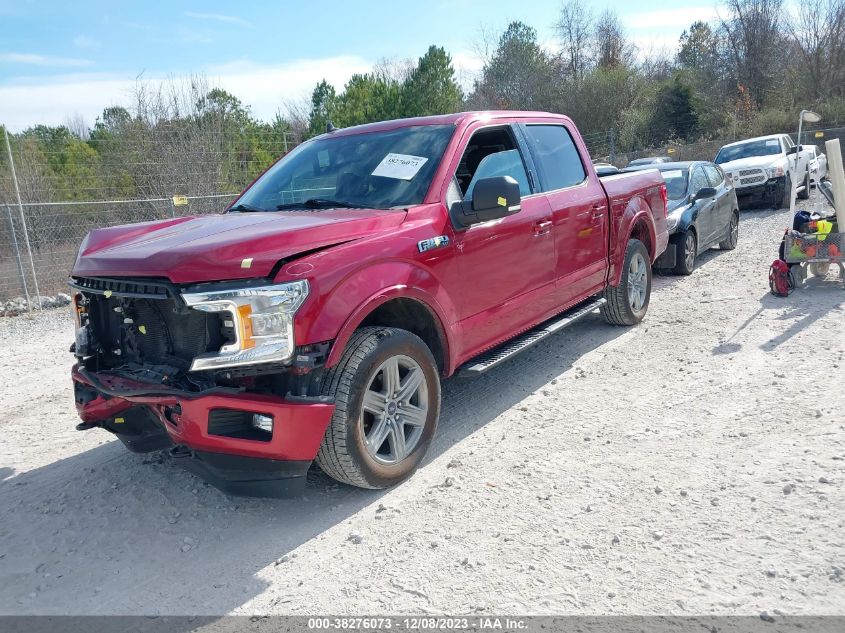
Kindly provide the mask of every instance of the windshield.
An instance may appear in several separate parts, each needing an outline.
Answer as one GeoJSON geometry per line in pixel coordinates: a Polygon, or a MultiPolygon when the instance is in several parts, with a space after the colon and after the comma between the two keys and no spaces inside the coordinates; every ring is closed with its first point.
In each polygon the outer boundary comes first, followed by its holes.
{"type": "Polygon", "coordinates": [[[768,139],[749,142],[722,148],[717,155],[714,163],[719,164],[752,157],[774,155],[782,153],[779,139],[768,139]]]}
{"type": "Polygon", "coordinates": [[[355,207],[387,209],[422,203],[437,167],[455,128],[451,124],[407,127],[387,131],[335,136],[328,135],[302,144],[274,165],[243,194],[231,211],[275,210],[279,208],[355,207]]]}
{"type": "Polygon", "coordinates": [[[666,184],[668,196],[669,200],[679,200],[686,197],[687,187],[687,170],[677,169],[660,171],[666,184]]]}

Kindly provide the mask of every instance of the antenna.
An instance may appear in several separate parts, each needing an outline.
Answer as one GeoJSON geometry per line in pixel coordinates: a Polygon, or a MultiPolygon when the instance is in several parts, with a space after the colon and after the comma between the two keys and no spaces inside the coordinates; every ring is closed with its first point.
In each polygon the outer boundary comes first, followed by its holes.
{"type": "Polygon", "coordinates": [[[329,133],[336,131],[336,129],[332,122],[329,120],[327,123],[326,128],[326,132],[329,133]]]}

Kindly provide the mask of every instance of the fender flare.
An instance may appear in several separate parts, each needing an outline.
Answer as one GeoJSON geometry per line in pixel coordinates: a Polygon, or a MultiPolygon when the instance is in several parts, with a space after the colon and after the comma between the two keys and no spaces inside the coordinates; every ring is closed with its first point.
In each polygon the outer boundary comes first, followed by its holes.
{"type": "Polygon", "coordinates": [[[443,373],[447,375],[451,374],[453,367],[451,352],[454,348],[448,329],[443,325],[448,322],[441,307],[432,295],[422,290],[401,284],[398,284],[381,289],[359,304],[346,320],[333,341],[326,363],[327,368],[334,366],[339,360],[354,332],[373,311],[392,300],[399,299],[414,300],[430,313],[438,333],[443,349],[443,373]]]}
{"type": "Polygon", "coordinates": [[[627,246],[638,224],[643,223],[648,234],[648,243],[644,245],[648,250],[652,264],[659,254],[657,250],[657,236],[651,209],[646,201],[638,196],[630,201],[621,219],[621,228],[620,235],[624,235],[624,239],[617,241],[617,253],[613,259],[609,282],[610,286],[618,286],[621,280],[622,270],[622,263],[627,246]]]}

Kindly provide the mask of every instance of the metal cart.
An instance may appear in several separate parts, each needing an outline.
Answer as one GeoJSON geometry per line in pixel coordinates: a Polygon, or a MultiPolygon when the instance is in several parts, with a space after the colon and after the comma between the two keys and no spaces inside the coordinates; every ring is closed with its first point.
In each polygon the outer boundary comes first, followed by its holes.
{"type": "MultiPolygon", "coordinates": [[[[786,234],[784,238],[784,259],[790,266],[790,270],[795,287],[801,287],[809,274],[819,277],[827,276],[831,264],[839,267],[839,278],[845,283],[845,232],[831,232],[826,233],[804,234],[797,236],[786,234]]],[[[830,183],[825,181],[821,183],[818,189],[833,206],[834,202],[832,190],[830,183]]],[[[836,221],[834,216],[831,220],[836,221]]]]}

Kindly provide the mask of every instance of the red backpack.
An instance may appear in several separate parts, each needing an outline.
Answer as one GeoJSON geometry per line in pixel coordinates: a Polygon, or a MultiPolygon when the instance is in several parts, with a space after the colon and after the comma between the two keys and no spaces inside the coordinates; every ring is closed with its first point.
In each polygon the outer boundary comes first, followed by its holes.
{"type": "Polygon", "coordinates": [[[794,287],[788,264],[781,259],[777,259],[772,263],[769,273],[769,282],[771,293],[776,296],[783,297],[787,297],[794,287]]]}

